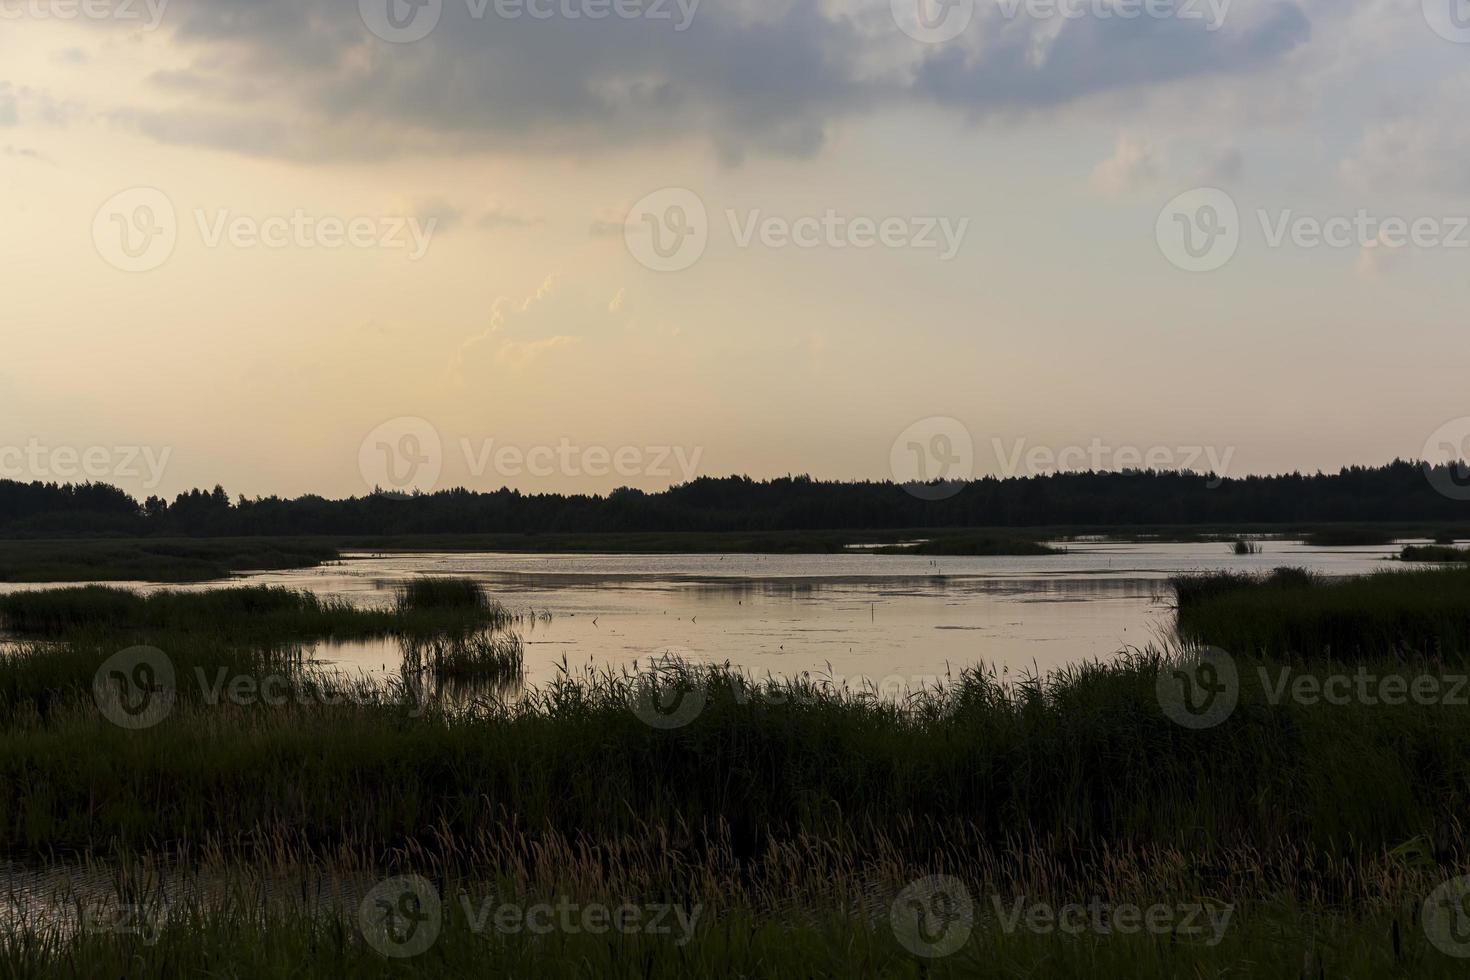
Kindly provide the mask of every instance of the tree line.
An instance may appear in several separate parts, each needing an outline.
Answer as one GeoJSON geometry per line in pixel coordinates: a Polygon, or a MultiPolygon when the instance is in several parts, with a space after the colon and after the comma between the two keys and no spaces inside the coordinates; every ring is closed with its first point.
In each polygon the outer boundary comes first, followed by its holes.
{"type": "Polygon", "coordinates": [[[1095,526],[1276,523],[1470,521],[1470,503],[1440,492],[1446,480],[1462,473],[1428,472],[1422,463],[1397,460],[1381,467],[1346,467],[1337,472],[1220,478],[1212,474],[1172,471],[1079,472],[1015,478],[986,478],[941,487],[901,485],[887,482],[832,482],[797,475],[761,481],[747,477],[701,478],[657,493],[623,488],[604,495],[527,494],[508,488],[483,493],[460,488],[407,496],[379,493],[345,499],[260,497],[232,499],[222,487],[180,493],[170,502],[154,495],[141,502],[111,485],[0,482],[0,536],[19,537],[130,535],[208,536],[761,531],[962,527],[1095,526]]]}

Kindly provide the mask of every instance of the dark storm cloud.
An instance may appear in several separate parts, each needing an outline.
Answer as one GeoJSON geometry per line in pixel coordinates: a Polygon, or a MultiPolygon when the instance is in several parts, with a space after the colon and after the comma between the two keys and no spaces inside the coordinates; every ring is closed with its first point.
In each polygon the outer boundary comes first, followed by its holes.
{"type": "Polygon", "coordinates": [[[684,31],[675,31],[680,9],[670,1],[671,20],[498,18],[493,0],[483,18],[471,16],[471,0],[445,0],[438,25],[424,40],[389,45],[369,32],[353,0],[182,0],[169,10],[178,41],[208,53],[186,71],[159,75],[158,84],[196,98],[190,107],[127,113],[142,130],[163,141],[221,146],[246,153],[298,156],[343,156],[496,146],[578,148],[657,143],[692,135],[709,141],[729,160],[749,152],[807,155],[821,147],[828,122],[880,106],[913,104],[951,107],[969,115],[1061,105],[1099,92],[1255,71],[1276,61],[1307,39],[1311,25],[1295,3],[1237,4],[1225,29],[1211,32],[1201,21],[1079,19],[1063,21],[1037,60],[1037,37],[1056,28],[1056,22],[1003,21],[985,0],[965,37],[936,48],[912,40],[895,28],[886,2],[839,9],[804,3],[752,5],[704,0],[684,31]],[[251,101],[263,91],[272,93],[269,114],[251,101]]]}

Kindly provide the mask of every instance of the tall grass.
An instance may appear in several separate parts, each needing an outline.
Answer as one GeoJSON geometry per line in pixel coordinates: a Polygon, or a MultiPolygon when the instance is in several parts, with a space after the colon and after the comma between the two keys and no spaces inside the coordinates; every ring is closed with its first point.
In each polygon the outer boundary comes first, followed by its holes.
{"type": "Polygon", "coordinates": [[[308,591],[264,586],[240,587],[184,592],[167,590],[145,593],[101,585],[0,594],[0,627],[20,635],[56,637],[79,632],[110,634],[145,631],[228,634],[244,639],[265,637],[274,640],[381,635],[509,625],[513,617],[474,584],[429,579],[413,583],[400,592],[393,610],[358,607],[343,599],[322,598],[308,591]]]}
{"type": "MultiPolygon", "coordinates": [[[[1217,730],[1187,732],[1163,714],[1156,691],[1163,655],[1138,653],[1013,684],[977,668],[893,702],[807,678],[759,681],[725,668],[663,663],[656,672],[571,674],[510,700],[486,700],[452,712],[410,701],[392,689],[367,697],[333,697],[329,681],[281,705],[217,703],[184,691],[212,650],[175,650],[181,696],[171,716],[151,729],[121,732],[99,717],[87,681],[71,684],[71,698],[19,684],[0,719],[0,784],[13,788],[11,805],[0,809],[0,848],[17,854],[123,846],[133,850],[212,840],[240,845],[280,832],[314,850],[353,845],[381,854],[408,848],[425,854],[473,844],[496,824],[599,840],[665,826],[697,854],[716,825],[727,828],[727,846],[742,859],[797,836],[879,842],[916,861],[954,847],[1001,847],[1017,835],[1090,843],[1064,860],[1080,860],[1093,846],[1178,847],[1195,854],[1232,846],[1292,846],[1313,854],[1354,855],[1442,834],[1470,804],[1470,716],[1464,712],[1272,707],[1255,691],[1217,730]],[[683,726],[656,725],[650,684],[663,694],[681,689],[697,708],[683,726]]],[[[66,661],[82,667],[88,651],[71,650],[66,661]]],[[[39,671],[40,656],[14,669],[39,671]]]]}
{"type": "Polygon", "coordinates": [[[335,544],[318,540],[290,538],[217,539],[140,539],[32,541],[0,541],[0,581],[21,582],[135,581],[188,582],[224,578],[235,572],[312,567],[341,557],[335,544]]]}
{"type": "Polygon", "coordinates": [[[520,679],[524,669],[524,644],[519,634],[484,631],[467,635],[454,634],[404,639],[404,674],[411,675],[427,672],[437,678],[469,681],[474,680],[511,681],[520,679]]]}
{"type": "Polygon", "coordinates": [[[489,609],[492,602],[481,585],[469,579],[441,577],[423,577],[413,579],[395,589],[396,608],[401,614],[430,609],[489,609]]]}
{"type": "Polygon", "coordinates": [[[1460,662],[1470,653],[1470,568],[1450,567],[1386,572],[1351,578],[1325,578],[1297,569],[1279,569],[1265,576],[1213,573],[1178,577],[1171,581],[1177,597],[1177,631],[1187,641],[1218,646],[1235,654],[1338,659],[1371,658],[1441,657],[1460,662]]]}
{"type": "Polygon", "coordinates": [[[1443,563],[1470,562],[1470,550],[1447,546],[1437,545],[1433,546],[1405,546],[1400,553],[1400,560],[1407,562],[1420,562],[1443,563]]]}

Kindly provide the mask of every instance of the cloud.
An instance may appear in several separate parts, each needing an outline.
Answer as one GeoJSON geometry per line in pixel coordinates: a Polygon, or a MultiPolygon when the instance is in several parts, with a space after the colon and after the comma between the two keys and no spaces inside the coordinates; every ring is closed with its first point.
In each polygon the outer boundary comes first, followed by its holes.
{"type": "Polygon", "coordinates": [[[1090,180],[1092,187],[1104,196],[1117,197],[1154,181],[1159,175],[1159,163],[1153,144],[1146,139],[1125,133],[1118,136],[1113,155],[1100,163],[1094,168],[1090,180]]]}
{"type": "Polygon", "coordinates": [[[1465,161],[1470,154],[1470,136],[1462,127],[1451,124],[1441,115],[1423,115],[1403,117],[1368,127],[1354,152],[1341,163],[1341,176],[1349,186],[1360,190],[1396,192],[1444,192],[1459,194],[1470,192],[1470,178],[1466,172],[1465,161]]]}
{"type": "Polygon", "coordinates": [[[451,361],[448,374],[457,385],[505,370],[522,371],[555,352],[580,345],[584,335],[601,332],[611,317],[621,312],[612,306],[597,303],[579,291],[561,289],[555,278],[548,276],[533,294],[517,302],[503,296],[493,303],[488,327],[464,339],[451,361]]]}
{"type": "Polygon", "coordinates": [[[199,54],[189,70],[161,73],[152,80],[185,100],[168,108],[136,107],[121,116],[158,141],[213,146],[248,154],[310,158],[355,157],[478,149],[584,151],[698,139],[731,164],[752,153],[805,157],[822,149],[834,122],[891,106],[940,105],[973,117],[1063,105],[1101,93],[1252,72],[1281,60],[1310,36],[1310,24],[1297,2],[1270,3],[1252,13],[1236,9],[1225,29],[1209,32],[1204,22],[1179,19],[1006,19],[986,5],[964,36],[945,46],[920,45],[895,28],[888,0],[777,0],[760,4],[738,0],[697,5],[686,30],[677,31],[678,4],[660,5],[673,19],[498,18],[493,0],[476,19],[479,3],[445,2],[436,29],[416,43],[390,45],[369,33],[354,4],[326,0],[200,0],[170,11],[176,41],[199,54]]]}

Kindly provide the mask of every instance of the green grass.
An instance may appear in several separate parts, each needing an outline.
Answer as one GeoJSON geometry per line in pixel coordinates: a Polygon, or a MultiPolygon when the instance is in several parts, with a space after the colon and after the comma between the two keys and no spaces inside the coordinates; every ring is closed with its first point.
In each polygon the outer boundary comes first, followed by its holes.
{"type": "Polygon", "coordinates": [[[329,540],[260,538],[256,539],[123,539],[42,541],[22,540],[0,541],[0,582],[152,581],[157,582],[189,582],[224,578],[239,572],[303,568],[337,560],[340,552],[329,540]]]}
{"type": "Polygon", "coordinates": [[[1342,659],[1439,656],[1460,664],[1470,652],[1470,568],[1450,567],[1386,572],[1351,578],[1323,578],[1295,569],[1279,569],[1266,576],[1217,573],[1179,577],[1172,581],[1177,596],[1177,632],[1186,640],[1220,647],[1235,654],[1342,659]]]}

